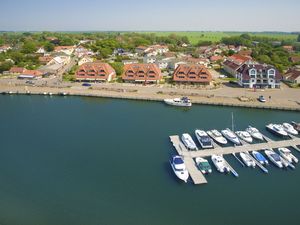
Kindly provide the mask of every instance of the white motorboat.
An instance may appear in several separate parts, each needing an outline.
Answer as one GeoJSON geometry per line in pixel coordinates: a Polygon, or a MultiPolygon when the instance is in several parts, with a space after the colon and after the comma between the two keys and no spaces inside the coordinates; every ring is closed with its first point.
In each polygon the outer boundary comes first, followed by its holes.
{"type": "Polygon", "coordinates": [[[189,98],[185,97],[181,97],[183,98],[166,99],[164,99],[164,102],[169,105],[175,106],[190,107],[192,106],[192,104],[189,98]]]}
{"type": "Polygon", "coordinates": [[[285,137],[289,135],[288,134],[284,129],[282,125],[278,124],[268,124],[266,127],[269,131],[279,136],[285,137]]]}
{"type": "Polygon", "coordinates": [[[298,163],[298,158],[293,155],[289,149],[285,148],[278,148],[278,150],[280,154],[280,156],[286,160],[290,163],[294,163],[292,162],[298,163]]]}
{"type": "Polygon", "coordinates": [[[283,163],[280,156],[278,154],[271,150],[266,150],[264,151],[267,156],[270,160],[271,161],[278,167],[281,168],[283,168],[283,163]]]}
{"type": "Polygon", "coordinates": [[[228,128],[226,129],[221,131],[221,132],[224,136],[226,138],[234,144],[239,145],[241,144],[239,138],[228,128]]]}
{"type": "Polygon", "coordinates": [[[261,134],[257,128],[250,126],[248,126],[248,128],[246,130],[253,138],[263,141],[264,139],[262,134],[261,134]]]}
{"type": "Polygon", "coordinates": [[[195,135],[202,148],[213,148],[212,141],[211,139],[205,131],[201,130],[197,130],[199,129],[195,130],[195,135]]]}
{"type": "Polygon", "coordinates": [[[300,123],[297,123],[293,121],[291,122],[295,130],[296,129],[299,133],[300,131],[300,123]]]}
{"type": "Polygon", "coordinates": [[[218,130],[214,129],[215,130],[207,131],[207,134],[214,140],[218,143],[223,145],[227,144],[227,141],[218,130]]]}
{"type": "Polygon", "coordinates": [[[263,165],[268,165],[269,163],[267,159],[262,155],[264,154],[261,154],[261,153],[257,151],[253,151],[252,154],[255,159],[260,163],[263,165]]]}
{"type": "Polygon", "coordinates": [[[256,164],[254,160],[246,153],[245,152],[241,152],[239,153],[241,158],[245,164],[249,167],[251,167],[255,168],[256,164]]]}
{"type": "Polygon", "coordinates": [[[219,155],[213,155],[212,154],[211,159],[215,166],[218,171],[222,173],[226,172],[230,172],[230,169],[227,164],[223,157],[219,155]]]}
{"type": "Polygon", "coordinates": [[[295,129],[294,128],[291,124],[287,123],[283,123],[282,126],[285,131],[290,134],[294,135],[298,135],[298,131],[295,129]]]}
{"type": "Polygon", "coordinates": [[[177,155],[176,155],[172,157],[170,161],[171,166],[175,174],[179,179],[185,181],[183,182],[187,182],[188,178],[189,178],[189,174],[187,170],[183,160],[181,156],[177,155]]]}
{"type": "Polygon", "coordinates": [[[208,160],[205,159],[200,157],[196,157],[195,160],[198,168],[203,174],[212,173],[212,169],[208,161],[208,160]]]}
{"type": "Polygon", "coordinates": [[[238,137],[245,141],[249,143],[252,143],[253,141],[253,140],[250,134],[246,131],[238,131],[234,132],[236,133],[238,137]]]}
{"type": "Polygon", "coordinates": [[[185,146],[190,150],[197,150],[197,147],[191,136],[187,133],[183,133],[185,134],[182,134],[181,139],[185,146]]]}

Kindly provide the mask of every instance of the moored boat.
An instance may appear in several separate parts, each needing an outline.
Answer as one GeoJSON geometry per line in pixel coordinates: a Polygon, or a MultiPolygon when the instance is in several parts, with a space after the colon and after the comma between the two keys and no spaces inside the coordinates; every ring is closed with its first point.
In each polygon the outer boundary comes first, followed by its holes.
{"type": "Polygon", "coordinates": [[[207,134],[215,141],[219,144],[225,145],[226,143],[227,145],[227,141],[218,130],[214,129],[214,130],[207,131],[207,134]]]}
{"type": "Polygon", "coordinates": [[[257,128],[250,126],[248,126],[248,128],[246,130],[253,138],[263,141],[264,139],[262,134],[261,134],[257,128]]]}
{"type": "Polygon", "coordinates": [[[171,158],[170,163],[174,173],[179,179],[185,181],[183,182],[187,182],[188,178],[189,178],[189,174],[187,170],[182,157],[178,155],[176,155],[171,158]]]}
{"type": "Polygon", "coordinates": [[[187,133],[183,133],[185,134],[182,134],[181,139],[185,146],[190,150],[197,150],[197,147],[191,136],[187,133]]]}
{"type": "Polygon", "coordinates": [[[213,148],[212,141],[211,139],[205,131],[201,130],[197,130],[199,129],[195,130],[195,135],[202,148],[213,148]]]}
{"type": "Polygon", "coordinates": [[[278,154],[271,150],[266,150],[264,151],[267,156],[270,160],[271,161],[278,167],[281,168],[283,168],[283,163],[280,156],[278,154]]]}
{"type": "Polygon", "coordinates": [[[236,133],[238,137],[245,141],[249,143],[252,143],[253,141],[253,140],[250,134],[246,131],[238,131],[234,132],[236,133]]]}
{"type": "Polygon", "coordinates": [[[279,136],[284,137],[288,136],[288,133],[284,130],[282,125],[278,124],[268,124],[266,127],[269,131],[279,136]]]}
{"type": "Polygon", "coordinates": [[[230,172],[230,169],[222,156],[218,155],[212,155],[211,158],[212,161],[218,171],[222,173],[226,172],[230,172]]]}
{"type": "Polygon", "coordinates": [[[221,131],[221,132],[224,136],[226,138],[234,144],[239,145],[241,144],[239,138],[228,128],[226,129],[221,131]]]}
{"type": "Polygon", "coordinates": [[[208,161],[208,160],[205,159],[200,157],[196,157],[195,160],[196,163],[198,168],[203,174],[212,173],[212,169],[208,161]]]}
{"type": "Polygon", "coordinates": [[[278,148],[278,150],[280,154],[280,156],[286,160],[290,163],[298,163],[298,158],[294,156],[288,148],[278,148]]]}
{"type": "Polygon", "coordinates": [[[290,134],[294,135],[298,135],[298,131],[295,129],[294,128],[291,124],[287,123],[283,123],[282,126],[285,131],[290,134]]]}
{"type": "Polygon", "coordinates": [[[297,123],[293,121],[291,122],[295,130],[296,129],[299,133],[300,131],[300,123],[297,123]]]}
{"type": "Polygon", "coordinates": [[[189,98],[185,97],[181,97],[183,98],[166,99],[164,99],[164,102],[169,105],[175,106],[190,107],[192,106],[192,104],[189,98]]]}
{"type": "Polygon", "coordinates": [[[263,165],[268,165],[269,163],[267,159],[262,155],[264,154],[261,154],[261,153],[257,151],[253,151],[252,154],[255,159],[260,163],[263,165]]]}
{"type": "Polygon", "coordinates": [[[256,165],[255,161],[246,153],[244,152],[240,152],[240,156],[243,161],[246,165],[246,166],[251,167],[253,167],[253,169],[256,165]]]}

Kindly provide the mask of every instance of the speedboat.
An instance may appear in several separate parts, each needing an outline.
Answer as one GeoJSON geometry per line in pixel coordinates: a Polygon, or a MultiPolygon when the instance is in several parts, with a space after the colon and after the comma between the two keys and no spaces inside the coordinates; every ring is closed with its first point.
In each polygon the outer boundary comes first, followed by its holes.
{"type": "Polygon", "coordinates": [[[211,159],[215,166],[218,171],[222,173],[226,172],[230,172],[230,169],[227,164],[225,160],[222,156],[218,155],[213,155],[212,154],[211,159]]]}
{"type": "Polygon", "coordinates": [[[208,161],[208,160],[205,159],[200,157],[196,157],[195,160],[198,168],[203,174],[212,173],[212,169],[208,161]]]}
{"type": "Polygon", "coordinates": [[[262,155],[264,154],[261,154],[261,153],[257,151],[253,151],[252,154],[255,159],[260,163],[263,165],[267,165],[269,164],[267,159],[262,155]]]}
{"type": "Polygon", "coordinates": [[[166,99],[164,99],[164,102],[169,105],[176,106],[191,107],[192,105],[192,104],[189,98],[185,97],[181,97],[183,98],[166,99]]]}
{"type": "Polygon", "coordinates": [[[241,152],[239,153],[241,158],[245,164],[249,167],[251,167],[255,168],[256,164],[254,160],[250,157],[250,155],[244,152],[241,152]]]}
{"type": "Polygon", "coordinates": [[[200,144],[202,148],[213,148],[212,142],[211,139],[205,131],[201,130],[197,130],[199,129],[195,130],[195,133],[196,137],[200,144]]]}
{"type": "Polygon", "coordinates": [[[269,131],[279,136],[284,137],[288,136],[288,134],[284,129],[282,125],[278,124],[268,124],[266,127],[269,131]]]}
{"type": "Polygon", "coordinates": [[[234,132],[236,133],[238,137],[245,141],[249,143],[252,143],[253,141],[253,140],[250,134],[246,131],[238,131],[234,132]]]}
{"type": "Polygon", "coordinates": [[[189,178],[189,174],[187,170],[182,157],[178,155],[176,155],[172,157],[170,161],[171,166],[175,174],[179,179],[185,181],[183,182],[187,182],[188,178],[189,178]]]}
{"type": "Polygon", "coordinates": [[[197,147],[191,136],[187,133],[183,133],[181,137],[182,141],[186,147],[190,150],[196,150],[197,148],[197,147]]]}
{"type": "Polygon", "coordinates": [[[240,141],[236,135],[228,128],[226,129],[221,131],[221,132],[224,136],[226,138],[234,144],[239,145],[241,144],[240,141]]]}
{"type": "Polygon", "coordinates": [[[300,123],[297,123],[293,121],[291,122],[295,130],[296,129],[299,133],[300,131],[300,123]]]}
{"type": "Polygon", "coordinates": [[[227,141],[222,135],[219,131],[214,129],[215,130],[207,131],[207,134],[218,143],[221,144],[225,145],[226,143],[227,145],[227,141]]]}
{"type": "Polygon", "coordinates": [[[291,124],[287,123],[283,123],[282,126],[285,131],[290,134],[294,135],[298,135],[298,131],[295,129],[294,128],[291,124]]]}
{"type": "Polygon", "coordinates": [[[263,141],[264,139],[262,134],[261,134],[257,128],[250,126],[248,126],[248,128],[246,130],[253,138],[263,141]]]}
{"type": "Polygon", "coordinates": [[[271,161],[278,167],[281,168],[283,168],[283,163],[280,156],[278,154],[271,150],[266,150],[264,151],[267,156],[270,160],[271,161]]]}
{"type": "Polygon", "coordinates": [[[298,161],[297,157],[294,156],[289,149],[285,148],[278,148],[278,150],[280,154],[280,156],[286,160],[290,163],[294,163],[292,162],[298,163],[298,161]]]}

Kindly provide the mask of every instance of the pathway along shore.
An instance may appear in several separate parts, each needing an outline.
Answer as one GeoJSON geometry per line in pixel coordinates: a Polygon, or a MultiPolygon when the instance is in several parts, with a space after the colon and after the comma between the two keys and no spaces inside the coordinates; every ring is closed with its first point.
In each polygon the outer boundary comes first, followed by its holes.
{"type": "Polygon", "coordinates": [[[243,101],[237,97],[221,96],[209,94],[200,94],[195,91],[190,93],[183,92],[185,90],[175,89],[172,91],[166,91],[162,88],[161,91],[151,91],[151,87],[147,87],[147,91],[141,91],[139,87],[134,87],[130,89],[125,87],[126,88],[115,87],[117,88],[103,86],[102,88],[90,88],[77,86],[71,87],[40,87],[19,85],[21,86],[15,86],[0,84],[0,93],[13,91],[13,94],[21,94],[44,95],[44,93],[51,93],[54,95],[58,95],[63,92],[67,93],[67,95],[76,96],[101,97],[108,98],[140,100],[155,101],[162,101],[166,98],[172,98],[187,95],[192,101],[195,104],[212,105],[241,107],[267,109],[283,110],[294,111],[300,111],[300,105],[297,101],[293,101],[284,99],[274,99],[265,103],[261,103],[253,98],[249,98],[249,101],[243,101]]]}

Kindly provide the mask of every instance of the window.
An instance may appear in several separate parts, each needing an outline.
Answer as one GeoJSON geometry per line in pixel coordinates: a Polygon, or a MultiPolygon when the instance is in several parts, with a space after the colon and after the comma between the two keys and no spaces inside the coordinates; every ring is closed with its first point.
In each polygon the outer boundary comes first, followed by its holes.
{"type": "Polygon", "coordinates": [[[196,77],[195,76],[191,76],[188,78],[192,79],[196,79],[196,77]]]}
{"type": "Polygon", "coordinates": [[[155,78],[155,76],[153,75],[149,75],[149,78],[155,78]]]}

